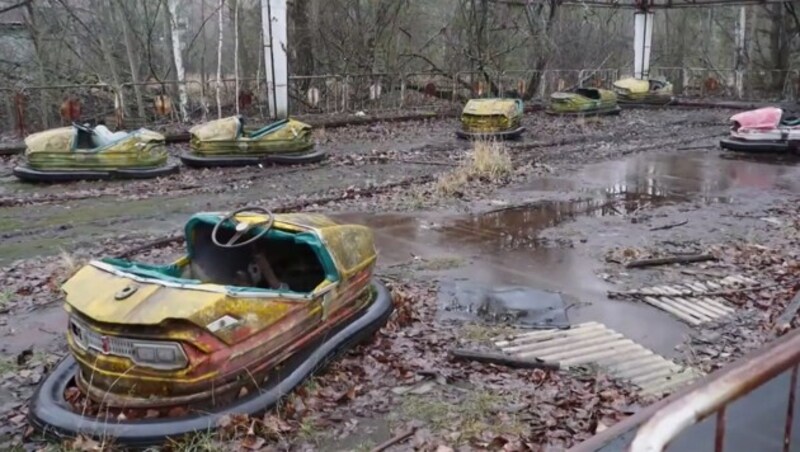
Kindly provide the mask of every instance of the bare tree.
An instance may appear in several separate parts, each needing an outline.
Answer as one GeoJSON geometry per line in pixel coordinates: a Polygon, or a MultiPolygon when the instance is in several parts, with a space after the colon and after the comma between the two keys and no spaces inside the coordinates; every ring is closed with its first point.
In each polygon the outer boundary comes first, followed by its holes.
{"type": "Polygon", "coordinates": [[[140,119],[145,117],[144,102],[140,84],[139,69],[139,62],[135,51],[136,47],[133,41],[130,22],[130,13],[127,12],[125,4],[122,0],[116,0],[116,7],[119,21],[122,25],[123,36],[125,43],[126,52],[137,107],[137,113],[140,119]]]}

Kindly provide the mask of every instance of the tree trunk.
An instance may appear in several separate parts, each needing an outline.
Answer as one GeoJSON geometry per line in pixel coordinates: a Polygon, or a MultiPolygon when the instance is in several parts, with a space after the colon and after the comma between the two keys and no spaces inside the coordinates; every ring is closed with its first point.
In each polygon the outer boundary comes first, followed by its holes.
{"type": "Polygon", "coordinates": [[[533,6],[526,6],[526,15],[529,31],[533,37],[539,34],[540,46],[541,52],[537,59],[534,67],[535,69],[531,76],[523,98],[526,100],[533,98],[537,92],[540,92],[542,82],[546,81],[543,74],[547,67],[551,56],[551,50],[547,43],[553,26],[556,20],[556,16],[558,9],[558,2],[554,0],[548,2],[549,11],[543,32],[536,33],[534,26],[538,17],[542,13],[541,6],[538,11],[540,14],[533,14],[533,6]]]}
{"type": "Polygon", "coordinates": [[[113,88],[119,101],[119,105],[115,105],[119,112],[124,114],[126,110],[118,68],[111,48],[108,42],[108,38],[106,33],[112,31],[107,28],[113,25],[113,19],[111,5],[105,2],[99,2],[94,5],[96,9],[100,9],[104,24],[103,28],[98,34],[104,61],[107,65],[112,78],[113,88]]]}
{"type": "Polygon", "coordinates": [[[746,30],[747,6],[741,6],[739,10],[738,21],[737,19],[735,30],[735,67],[736,71],[735,76],[735,87],[737,96],[740,100],[744,94],[744,76],[743,72],[745,68],[746,54],[746,30]]]}
{"type": "Polygon", "coordinates": [[[173,58],[176,71],[176,78],[178,82],[179,102],[180,115],[183,122],[188,121],[188,96],[185,77],[185,69],[183,63],[183,44],[182,37],[186,24],[179,5],[180,0],[168,0],[168,17],[169,19],[173,58]]]}
{"type": "Polygon", "coordinates": [[[235,0],[234,11],[234,63],[235,93],[235,97],[234,101],[236,114],[239,115],[239,97],[240,93],[239,76],[240,72],[239,63],[239,13],[241,0],[235,0]]]}
{"type": "Polygon", "coordinates": [[[223,39],[223,14],[224,0],[219,0],[218,19],[218,40],[216,86],[216,98],[218,118],[222,117],[221,97],[222,73],[222,61],[223,39]]]}
{"type": "Polygon", "coordinates": [[[293,72],[299,75],[311,75],[315,74],[312,39],[312,34],[309,19],[309,0],[295,0],[291,6],[290,15],[294,30],[293,37],[292,52],[295,57],[293,63],[293,72]]]}
{"type": "Polygon", "coordinates": [[[145,110],[140,83],[139,74],[139,63],[135,51],[135,45],[132,37],[129,20],[129,16],[126,11],[122,0],[117,0],[117,7],[120,14],[119,20],[122,24],[123,34],[129,66],[137,107],[137,113],[139,118],[145,118],[145,110]]]}
{"type": "MultiPolygon", "coordinates": [[[[201,99],[202,121],[207,121],[208,112],[208,108],[206,95],[207,81],[206,65],[207,39],[205,26],[203,26],[202,32],[202,49],[200,59],[201,94],[201,99]]],[[[206,8],[205,10],[206,1],[201,1],[201,17],[206,18],[206,8]]]]}
{"type": "MultiPolygon", "coordinates": [[[[32,3],[27,3],[25,6],[28,18],[27,22],[33,42],[36,61],[39,74],[38,81],[41,86],[46,86],[48,83],[46,75],[43,54],[44,49],[42,47],[41,31],[38,29],[35,15],[32,3]]],[[[45,89],[40,92],[40,105],[42,124],[44,129],[49,128],[50,122],[50,118],[48,104],[45,89]]]]}

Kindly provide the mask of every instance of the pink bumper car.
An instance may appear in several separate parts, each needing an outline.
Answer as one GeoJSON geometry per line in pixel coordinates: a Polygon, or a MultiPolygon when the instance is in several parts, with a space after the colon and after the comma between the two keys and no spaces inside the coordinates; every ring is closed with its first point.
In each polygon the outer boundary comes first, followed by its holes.
{"type": "Polygon", "coordinates": [[[736,114],[731,117],[731,129],[730,136],[726,139],[721,140],[720,144],[723,149],[742,152],[786,152],[792,149],[800,149],[800,117],[792,115],[780,108],[774,107],[767,107],[736,114]]]}

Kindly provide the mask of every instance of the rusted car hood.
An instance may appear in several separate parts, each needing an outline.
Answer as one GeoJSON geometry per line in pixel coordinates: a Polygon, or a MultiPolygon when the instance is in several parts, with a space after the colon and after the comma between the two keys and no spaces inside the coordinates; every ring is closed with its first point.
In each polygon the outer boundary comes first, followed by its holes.
{"type": "Polygon", "coordinates": [[[107,264],[95,261],[81,269],[63,285],[69,309],[74,310],[94,321],[120,326],[127,325],[156,325],[170,319],[186,320],[202,328],[207,328],[208,324],[225,315],[232,315],[238,318],[258,319],[259,326],[263,327],[277,321],[299,303],[278,297],[270,298],[249,299],[245,296],[229,296],[225,287],[213,284],[168,284],[149,281],[145,278],[126,276],[123,272],[109,271],[107,264]],[[136,289],[127,296],[121,296],[129,288],[136,289]]]}
{"type": "Polygon", "coordinates": [[[463,115],[483,116],[486,115],[501,115],[510,118],[519,115],[519,110],[517,103],[514,99],[471,99],[466,105],[463,110],[463,115]]]}

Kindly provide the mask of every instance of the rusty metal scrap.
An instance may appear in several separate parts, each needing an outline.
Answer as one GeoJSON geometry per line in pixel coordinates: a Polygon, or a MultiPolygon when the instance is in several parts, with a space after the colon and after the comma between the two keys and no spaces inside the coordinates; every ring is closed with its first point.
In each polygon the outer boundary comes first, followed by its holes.
{"type": "Polygon", "coordinates": [[[796,390],[797,369],[800,364],[800,330],[795,330],[757,354],[742,360],[727,370],[722,371],[694,389],[685,393],[660,409],[645,423],[639,428],[635,437],[628,450],[632,452],[661,451],[690,427],[715,414],[724,422],[726,416],[717,414],[724,413],[725,407],[747,395],[788,371],[791,371],[791,381],[788,387],[788,408],[787,423],[784,434],[784,451],[790,445],[792,414],[796,390]]]}

